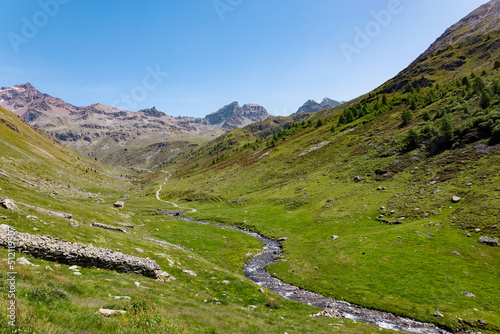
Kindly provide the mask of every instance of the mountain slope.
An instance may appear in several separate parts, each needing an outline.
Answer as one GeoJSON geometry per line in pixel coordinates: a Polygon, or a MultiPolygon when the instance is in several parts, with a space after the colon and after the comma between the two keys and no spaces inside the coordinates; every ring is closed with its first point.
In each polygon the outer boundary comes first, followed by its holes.
{"type": "Polygon", "coordinates": [[[0,89],[0,104],[20,116],[32,126],[46,131],[68,146],[88,156],[97,158],[105,163],[120,166],[147,168],[171,159],[181,152],[191,147],[204,143],[226,131],[240,127],[272,117],[263,107],[251,104],[241,106],[232,104],[204,118],[184,117],[171,117],[153,107],[135,112],[121,110],[98,103],[90,106],[77,107],[38,91],[28,82],[27,84],[0,89]]]}
{"type": "Polygon", "coordinates": [[[285,260],[268,267],[271,273],[290,283],[328,296],[438,324],[452,330],[469,329],[493,334],[500,329],[498,274],[500,248],[479,243],[480,237],[500,238],[497,215],[500,210],[498,165],[500,161],[500,54],[497,19],[500,15],[499,1],[492,1],[479,9],[450,29],[420,58],[380,88],[345,105],[309,116],[308,120],[284,118],[270,127],[272,120],[229,132],[200,148],[187,152],[162,168],[175,173],[175,187],[162,191],[162,197],[171,201],[183,201],[198,212],[188,214],[192,218],[238,225],[284,241],[285,260]],[[454,62],[465,54],[462,66],[454,62]],[[435,317],[437,310],[443,317],[435,317]]]}

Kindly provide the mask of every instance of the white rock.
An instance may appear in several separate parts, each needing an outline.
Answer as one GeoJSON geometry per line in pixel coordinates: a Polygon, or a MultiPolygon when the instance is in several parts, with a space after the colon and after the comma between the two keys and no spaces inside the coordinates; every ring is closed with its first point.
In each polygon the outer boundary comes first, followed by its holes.
{"type": "Polygon", "coordinates": [[[11,210],[16,210],[17,208],[17,206],[13,200],[9,199],[5,199],[1,201],[0,200],[0,204],[6,209],[11,210]]]}
{"type": "Polygon", "coordinates": [[[99,311],[95,314],[101,314],[104,316],[108,317],[119,314],[126,314],[127,312],[123,310],[117,310],[103,309],[99,309],[99,311]]]}

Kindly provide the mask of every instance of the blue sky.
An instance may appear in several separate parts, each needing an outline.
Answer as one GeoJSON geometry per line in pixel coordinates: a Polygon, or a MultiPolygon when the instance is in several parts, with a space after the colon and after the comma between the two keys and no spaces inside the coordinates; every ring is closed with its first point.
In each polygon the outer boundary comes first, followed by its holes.
{"type": "Polygon", "coordinates": [[[78,106],[88,105],[98,102],[132,110],[155,106],[169,115],[202,117],[233,101],[261,104],[274,115],[290,115],[309,99],[321,100],[324,96],[339,100],[350,100],[379,86],[405,68],[450,26],[487,1],[483,0],[372,0],[346,1],[320,0],[148,0],[141,1],[121,0],[45,0],[37,1],[0,0],[0,87],[30,82],[39,90],[78,106]]]}

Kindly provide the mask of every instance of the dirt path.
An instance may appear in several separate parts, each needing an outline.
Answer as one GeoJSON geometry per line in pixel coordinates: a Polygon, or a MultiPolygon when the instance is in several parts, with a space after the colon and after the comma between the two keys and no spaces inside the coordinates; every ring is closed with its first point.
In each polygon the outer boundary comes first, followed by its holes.
{"type": "MultiPolygon", "coordinates": [[[[181,207],[177,204],[173,202],[167,201],[160,198],[160,194],[162,190],[164,185],[169,181],[170,174],[168,174],[168,175],[165,179],[164,183],[160,185],[158,190],[156,192],[156,196],[157,200],[171,205],[179,209],[188,210],[192,213],[197,212],[197,210],[192,208],[187,208],[181,207]]],[[[168,173],[166,172],[162,171],[165,173],[168,173]]]]}

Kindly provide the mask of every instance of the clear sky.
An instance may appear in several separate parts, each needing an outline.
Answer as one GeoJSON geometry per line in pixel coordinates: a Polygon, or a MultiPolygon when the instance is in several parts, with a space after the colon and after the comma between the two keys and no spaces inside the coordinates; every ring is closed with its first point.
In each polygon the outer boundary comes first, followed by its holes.
{"type": "Polygon", "coordinates": [[[0,87],[30,82],[39,90],[78,106],[101,103],[135,111],[154,106],[170,115],[202,117],[234,101],[259,104],[275,115],[290,115],[309,99],[320,101],[324,97],[340,100],[349,100],[376,88],[405,68],[450,26],[487,1],[483,0],[372,0],[345,1],[325,0],[136,0],[0,0],[0,87]]]}

